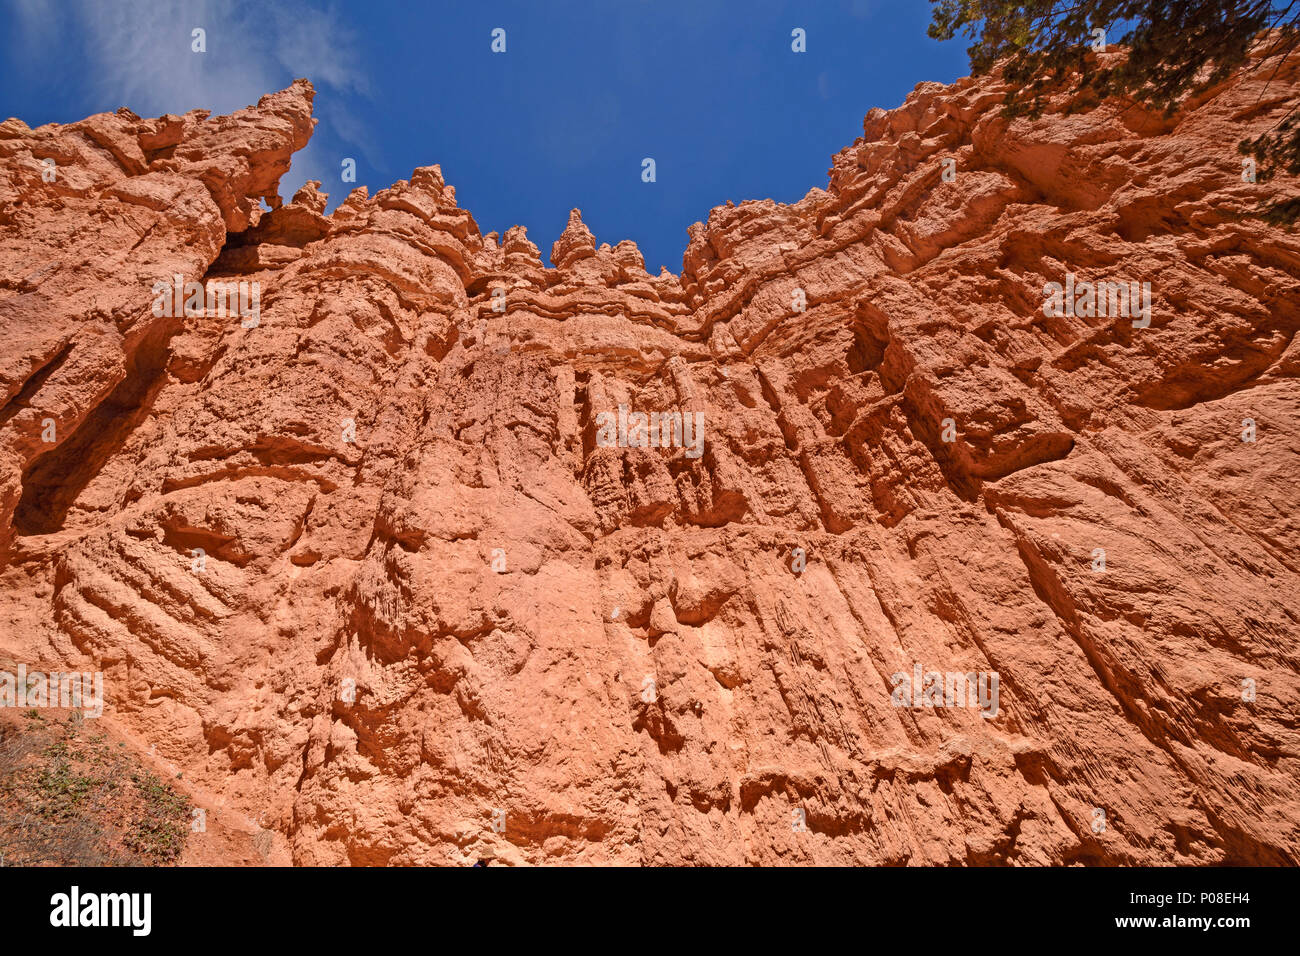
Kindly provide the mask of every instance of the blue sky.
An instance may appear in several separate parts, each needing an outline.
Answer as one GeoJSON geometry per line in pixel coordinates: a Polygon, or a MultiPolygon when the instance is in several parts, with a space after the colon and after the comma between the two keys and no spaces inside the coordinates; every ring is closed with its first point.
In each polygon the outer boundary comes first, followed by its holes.
{"type": "Polygon", "coordinates": [[[919,81],[949,82],[969,72],[962,38],[942,44],[925,37],[931,5],[925,0],[532,0],[402,2],[145,2],[141,0],[0,0],[0,117],[18,116],[31,125],[69,121],[124,105],[146,117],[200,107],[228,113],[305,75],[316,85],[317,131],[280,186],[286,200],[307,179],[321,179],[332,209],[352,187],[339,179],[344,157],[356,158],[357,182],[374,192],[435,162],[485,233],[522,223],[548,263],[550,247],[576,205],[599,242],[637,241],[650,271],[679,271],[688,226],[725,201],[764,198],[794,203],[813,186],[825,186],[831,155],[860,134],[862,117],[872,106],[896,107],[919,81]],[[191,30],[206,30],[207,53],[191,52],[191,30]],[[792,52],[791,30],[806,30],[807,53],[792,52]],[[506,30],[506,53],[492,53],[492,29],[506,30]],[[643,158],[655,158],[657,182],[643,183],[643,158]]]}

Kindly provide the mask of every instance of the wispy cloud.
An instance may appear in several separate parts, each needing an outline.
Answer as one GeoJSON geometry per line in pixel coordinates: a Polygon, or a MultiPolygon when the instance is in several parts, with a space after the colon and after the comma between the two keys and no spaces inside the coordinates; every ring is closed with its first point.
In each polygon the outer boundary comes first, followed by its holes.
{"type": "Polygon", "coordinates": [[[297,75],[309,68],[314,83],[335,89],[370,96],[372,91],[368,75],[363,68],[355,35],[341,19],[337,7],[314,9],[305,4],[292,2],[269,8],[263,6],[256,12],[259,18],[269,17],[274,57],[283,67],[297,75]]]}
{"type": "Polygon", "coordinates": [[[17,7],[21,49],[26,57],[39,62],[79,50],[82,81],[96,100],[126,106],[143,115],[186,111],[200,106],[224,113],[246,105],[277,85],[274,72],[267,68],[267,51],[247,22],[247,9],[240,5],[219,5],[200,0],[184,4],[152,4],[144,0],[122,0],[113,4],[84,0],[64,4],[26,0],[17,7]],[[192,30],[205,30],[206,53],[192,52],[192,30]]]}
{"type": "Polygon", "coordinates": [[[147,0],[75,0],[61,3],[50,0],[10,0],[18,26],[11,40],[13,54],[39,70],[39,64],[64,60],[75,50],[81,57],[80,75],[89,99],[107,109],[126,106],[144,117],[204,108],[221,115],[254,103],[264,94],[285,87],[294,77],[307,76],[317,88],[316,114],[322,125],[306,154],[299,156],[283,187],[290,193],[307,178],[320,178],[339,161],[326,162],[319,139],[326,128],[332,140],[350,145],[376,169],[386,167],[357,100],[368,100],[375,92],[362,62],[358,39],[335,5],[303,0],[288,0],[273,7],[259,2],[212,2],[208,0],[162,3],[147,0]],[[205,53],[193,51],[195,29],[204,30],[205,53]]]}

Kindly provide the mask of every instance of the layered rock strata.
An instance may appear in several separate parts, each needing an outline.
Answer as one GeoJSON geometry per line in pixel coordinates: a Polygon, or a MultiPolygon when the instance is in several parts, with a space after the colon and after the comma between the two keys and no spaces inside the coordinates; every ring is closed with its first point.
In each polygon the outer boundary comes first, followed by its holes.
{"type": "Polygon", "coordinates": [[[102,114],[65,126],[0,125],[0,665],[103,671],[106,722],[180,774],[194,802],[264,843],[262,858],[307,864],[626,863],[659,864],[1196,864],[1300,862],[1300,645],[1300,493],[1300,240],[1247,215],[1280,185],[1244,182],[1237,142],[1272,126],[1300,94],[1300,64],[1258,61],[1170,118],[1121,102],[1073,114],[1063,96],[1040,119],[1004,119],[996,78],[920,85],[899,109],[868,112],[861,137],[834,157],[828,184],[791,205],[759,200],[718,208],[690,228],[681,274],[650,275],[634,242],[598,246],[575,209],[546,266],[522,227],[484,236],[434,165],[374,195],[358,188],[330,214],[315,182],[282,205],[277,183],[313,130],[306,80],[227,117],[102,114]],[[253,310],[174,306],[172,283],[218,290],[243,283],[259,292],[253,310]],[[703,445],[693,455],[668,424],[639,448],[636,413],[701,416],[703,445]],[[985,696],[953,699],[925,694],[932,673],[979,676],[985,696]]]}

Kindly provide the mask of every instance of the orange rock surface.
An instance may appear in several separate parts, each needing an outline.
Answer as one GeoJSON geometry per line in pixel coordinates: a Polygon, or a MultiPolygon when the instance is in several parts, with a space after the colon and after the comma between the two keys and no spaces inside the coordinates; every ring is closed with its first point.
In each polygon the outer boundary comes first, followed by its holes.
{"type": "Polygon", "coordinates": [[[546,266],[522,227],[484,236],[433,165],[373,196],[358,188],[330,216],[315,183],[281,205],[277,182],[313,130],[306,80],[227,117],[103,114],[69,125],[0,124],[0,666],[103,671],[106,722],[156,765],[177,771],[221,838],[192,834],[187,860],[310,864],[626,863],[635,864],[1300,864],[1300,517],[1300,238],[1245,216],[1283,183],[1245,183],[1236,143],[1273,125],[1300,93],[1296,60],[1243,72],[1168,118],[1123,102],[1008,121],[996,78],[920,85],[899,109],[870,111],[861,138],[834,156],[829,183],[793,205],[744,201],[691,226],[681,274],[648,275],[636,244],[598,245],[575,209],[546,266]],[[257,321],[208,310],[157,316],[155,283],[258,283],[257,321]],[[1048,315],[1046,286],[1149,282],[1150,321],[1085,307],[1048,315]],[[898,681],[919,671],[997,676],[997,707],[958,701],[899,699],[898,681]],[[703,415],[696,454],[665,425],[656,448],[602,427],[622,413],[703,415]]]}

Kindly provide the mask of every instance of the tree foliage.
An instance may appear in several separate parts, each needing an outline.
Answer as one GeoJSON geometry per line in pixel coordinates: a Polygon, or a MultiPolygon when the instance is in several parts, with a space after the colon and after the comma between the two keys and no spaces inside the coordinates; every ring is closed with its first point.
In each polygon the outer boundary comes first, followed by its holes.
{"type": "MultiPolygon", "coordinates": [[[[1259,69],[1270,57],[1294,55],[1300,45],[1300,0],[1033,0],[1021,4],[999,0],[930,0],[935,8],[928,34],[935,39],[950,40],[960,31],[975,41],[968,49],[973,73],[988,74],[996,64],[1011,87],[1003,107],[1008,115],[1040,116],[1048,93],[1072,82],[1078,109],[1110,96],[1126,97],[1172,114],[1188,96],[1219,83],[1248,62],[1253,45],[1265,42],[1267,56],[1256,59],[1250,69],[1259,69]],[[1097,29],[1106,31],[1106,40],[1127,48],[1127,56],[1102,63],[1091,58],[1097,29]],[[1126,31],[1116,41],[1110,37],[1120,30],[1126,31]]],[[[1295,105],[1276,125],[1258,137],[1239,143],[1240,153],[1256,158],[1258,182],[1271,180],[1279,170],[1300,175],[1300,116],[1295,105]]],[[[1262,211],[1263,218],[1276,224],[1293,224],[1300,216],[1300,197],[1275,202],[1262,211]]]]}

